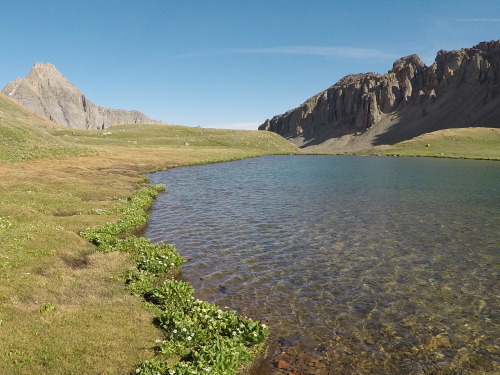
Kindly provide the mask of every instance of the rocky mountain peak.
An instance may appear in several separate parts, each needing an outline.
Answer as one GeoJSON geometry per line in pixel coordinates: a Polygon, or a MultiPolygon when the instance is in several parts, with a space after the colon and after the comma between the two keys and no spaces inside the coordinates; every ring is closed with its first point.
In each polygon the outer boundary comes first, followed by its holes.
{"type": "Polygon", "coordinates": [[[62,75],[56,68],[53,64],[48,63],[36,62],[31,69],[28,75],[28,76],[33,75],[53,75],[62,76],[62,75]]]}
{"type": "Polygon", "coordinates": [[[451,127],[485,126],[500,127],[500,40],[482,42],[470,48],[450,51],[440,50],[431,66],[427,67],[418,55],[413,54],[396,60],[388,73],[383,75],[372,73],[348,75],[326,90],[308,99],[299,107],[265,121],[258,129],[274,131],[288,138],[301,147],[312,147],[321,151],[338,151],[367,149],[377,145],[392,144],[431,131],[451,127]]]}
{"type": "Polygon", "coordinates": [[[56,68],[53,64],[37,62],[33,66],[25,78],[19,78],[5,86],[2,92],[30,110],[60,124],[79,129],[103,129],[114,125],[135,123],[150,124],[162,124],[163,122],[151,119],[139,111],[130,111],[118,109],[113,109],[97,106],[87,99],[78,88],[66,79],[56,68]]]}
{"type": "Polygon", "coordinates": [[[480,43],[474,47],[485,52],[487,57],[489,58],[498,57],[500,56],[500,42],[498,41],[492,41],[488,42],[484,42],[480,43]]]}
{"type": "Polygon", "coordinates": [[[391,71],[390,72],[398,73],[402,70],[410,68],[414,70],[420,70],[424,68],[425,68],[425,64],[417,54],[413,54],[408,56],[400,58],[393,63],[393,67],[391,71]]]}
{"type": "Polygon", "coordinates": [[[54,84],[56,83],[69,86],[73,86],[56,68],[53,64],[49,64],[38,62],[33,65],[33,66],[28,74],[25,78],[28,82],[35,86],[39,86],[40,81],[50,81],[54,84]]]}

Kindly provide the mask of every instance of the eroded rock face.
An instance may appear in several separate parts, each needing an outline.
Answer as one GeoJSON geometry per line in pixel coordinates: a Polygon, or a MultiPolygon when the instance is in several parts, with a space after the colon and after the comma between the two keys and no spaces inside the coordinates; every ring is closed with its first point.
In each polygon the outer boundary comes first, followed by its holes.
{"type": "Polygon", "coordinates": [[[53,121],[73,128],[84,129],[103,129],[114,125],[135,123],[148,124],[161,124],[162,122],[150,118],[138,111],[130,111],[118,109],[111,109],[98,106],[92,103],[51,64],[36,63],[25,78],[19,78],[5,86],[1,92],[12,98],[28,109],[53,121]]]}
{"type": "Polygon", "coordinates": [[[306,101],[299,107],[265,121],[258,129],[272,131],[289,138],[301,147],[320,144],[330,140],[331,148],[336,149],[331,139],[348,136],[357,137],[342,143],[353,145],[353,150],[381,144],[392,144],[426,132],[450,127],[483,126],[500,127],[500,41],[482,42],[474,47],[453,51],[439,51],[433,64],[428,68],[417,55],[411,55],[395,61],[391,70],[383,75],[372,73],[348,75],[329,88],[306,101]]]}

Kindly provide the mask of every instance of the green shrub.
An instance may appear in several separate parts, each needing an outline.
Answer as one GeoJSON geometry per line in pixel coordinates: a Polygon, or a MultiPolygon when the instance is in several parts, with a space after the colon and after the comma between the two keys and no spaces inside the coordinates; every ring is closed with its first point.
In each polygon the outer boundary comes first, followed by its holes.
{"type": "Polygon", "coordinates": [[[125,277],[126,286],[129,291],[133,294],[138,295],[144,295],[152,290],[154,286],[155,280],[155,275],[148,272],[137,270],[139,269],[133,269],[128,271],[125,277]]]}
{"type": "MultiPolygon", "coordinates": [[[[162,312],[158,319],[160,327],[165,331],[168,339],[159,344],[159,352],[167,357],[180,358],[175,364],[169,367],[168,374],[200,374],[208,372],[212,374],[236,374],[242,365],[250,361],[269,335],[269,330],[265,325],[250,320],[237,315],[235,311],[222,311],[216,306],[210,303],[194,299],[193,294],[194,290],[190,284],[181,281],[169,280],[153,290],[151,300],[162,308],[162,312]]],[[[138,372],[143,374],[140,367],[138,372]]]]}
{"type": "Polygon", "coordinates": [[[159,275],[170,272],[179,268],[184,262],[173,245],[166,244],[160,243],[162,244],[150,245],[138,249],[134,252],[133,257],[138,269],[144,271],[149,272],[155,275],[159,275]]]}
{"type": "Polygon", "coordinates": [[[137,374],[146,375],[150,375],[167,374],[167,372],[166,372],[168,368],[167,364],[163,361],[153,360],[149,361],[146,361],[140,364],[140,366],[136,369],[135,373],[137,374]]]}
{"type": "Polygon", "coordinates": [[[189,311],[193,308],[194,300],[193,293],[194,295],[194,289],[189,283],[175,280],[167,280],[159,287],[153,290],[152,295],[152,301],[163,308],[166,312],[177,311],[185,313],[189,311]]]}
{"type": "Polygon", "coordinates": [[[153,185],[140,190],[131,196],[125,207],[119,211],[123,216],[116,222],[108,223],[99,228],[88,228],[80,232],[81,236],[95,244],[102,251],[113,251],[117,241],[115,236],[129,234],[136,228],[146,224],[148,217],[146,210],[150,207],[158,193],[165,190],[165,185],[153,185]]]}
{"type": "Polygon", "coordinates": [[[166,360],[157,359],[140,364],[136,370],[137,374],[145,375],[158,374],[235,374],[246,363],[252,360],[269,335],[269,329],[264,325],[239,316],[233,311],[222,311],[215,305],[194,299],[194,289],[189,283],[173,280],[167,280],[155,287],[160,277],[164,278],[179,270],[184,261],[180,256],[174,246],[169,244],[151,244],[149,239],[130,235],[134,229],[145,224],[148,218],[147,211],[157,194],[165,189],[161,184],[137,191],[127,202],[124,208],[119,211],[123,216],[116,222],[109,223],[99,228],[87,228],[79,234],[96,245],[99,250],[104,252],[119,251],[130,253],[136,266],[125,275],[126,288],[133,294],[142,295],[157,306],[162,311],[158,317],[158,323],[168,339],[159,343],[158,350],[166,360]],[[117,237],[127,235],[123,238],[117,237]]]}

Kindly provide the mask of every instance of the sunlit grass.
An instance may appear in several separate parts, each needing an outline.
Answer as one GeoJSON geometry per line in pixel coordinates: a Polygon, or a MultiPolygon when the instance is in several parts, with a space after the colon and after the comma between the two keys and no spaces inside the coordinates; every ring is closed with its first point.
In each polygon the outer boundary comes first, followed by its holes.
{"type": "Polygon", "coordinates": [[[89,152],[83,148],[67,144],[54,137],[49,134],[49,130],[63,127],[26,110],[13,101],[9,98],[2,94],[0,97],[0,162],[9,161],[9,162],[36,159],[42,157],[51,157],[81,154],[89,152]]]}
{"type": "Polygon", "coordinates": [[[132,295],[126,285],[127,272],[137,266],[131,254],[120,252],[99,253],[93,244],[78,235],[85,228],[102,226],[121,219],[128,196],[148,185],[141,173],[183,165],[216,162],[275,153],[296,153],[297,149],[275,134],[265,132],[221,130],[165,126],[129,125],[98,131],[75,131],[66,128],[62,129],[22,109],[11,101],[0,96],[0,374],[126,374],[135,370],[140,363],[153,359],[157,339],[165,339],[165,334],[152,323],[159,310],[147,307],[141,297],[132,295]]]}
{"type": "MultiPolygon", "coordinates": [[[[129,292],[144,293],[125,284],[132,277],[129,271],[137,268],[137,258],[125,252],[97,252],[97,247],[77,234],[89,227],[101,227],[121,219],[129,197],[148,185],[141,173],[184,165],[218,162],[275,153],[298,153],[297,149],[278,135],[266,132],[207,129],[170,126],[124,125],[100,131],[82,131],[62,128],[24,110],[0,94],[0,374],[126,374],[135,370],[140,363],[153,359],[158,339],[164,352],[173,348],[163,343],[166,334],[152,323],[162,308],[153,308],[129,292]]],[[[431,134],[384,151],[387,155],[415,155],[498,158],[499,130],[491,129],[456,129],[457,133],[431,134]]],[[[167,325],[168,334],[173,335],[175,327],[167,325]]]]}
{"type": "Polygon", "coordinates": [[[447,129],[425,134],[410,140],[399,143],[379,153],[384,155],[401,156],[424,156],[435,157],[458,158],[481,159],[487,159],[500,160],[500,129],[496,128],[469,128],[447,129]]]}

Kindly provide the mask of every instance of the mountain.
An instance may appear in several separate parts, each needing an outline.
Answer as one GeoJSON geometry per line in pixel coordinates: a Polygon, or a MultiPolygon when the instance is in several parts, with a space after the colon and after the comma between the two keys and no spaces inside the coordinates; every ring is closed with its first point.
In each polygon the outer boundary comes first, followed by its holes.
{"type": "Polygon", "coordinates": [[[500,40],[480,43],[470,48],[451,51],[439,50],[433,64],[428,68],[417,55],[406,56],[394,62],[393,67],[388,73],[383,75],[372,73],[348,75],[329,88],[310,98],[298,107],[264,122],[258,129],[273,131],[287,138],[300,147],[319,152],[348,152],[359,151],[382,145],[390,145],[432,131],[448,128],[471,127],[475,126],[500,127],[500,40]]]}
{"type": "Polygon", "coordinates": [[[162,122],[150,118],[138,111],[130,111],[118,109],[111,109],[98,106],[90,101],[51,64],[35,63],[26,78],[18,78],[5,86],[2,92],[28,109],[53,121],[73,128],[84,129],[103,129],[114,125],[135,123],[148,124],[162,124],[162,122]]]}

